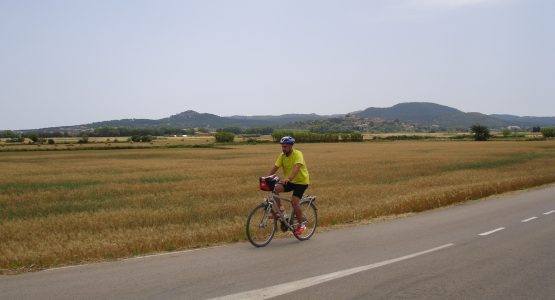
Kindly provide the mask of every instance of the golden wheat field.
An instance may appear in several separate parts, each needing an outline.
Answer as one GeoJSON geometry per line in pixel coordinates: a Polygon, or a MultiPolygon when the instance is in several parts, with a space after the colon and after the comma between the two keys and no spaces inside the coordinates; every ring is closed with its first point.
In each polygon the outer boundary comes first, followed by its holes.
{"type": "MultiPolygon", "coordinates": [[[[244,228],[246,216],[265,194],[258,190],[258,176],[266,175],[280,151],[280,146],[275,144],[233,145],[210,148],[148,149],[24,152],[0,152],[0,269],[2,274],[84,262],[97,261],[163,251],[170,251],[245,240],[244,228]]],[[[555,182],[555,140],[528,142],[436,142],[377,142],[322,144],[299,144],[295,147],[303,151],[311,176],[311,185],[306,194],[317,194],[320,226],[349,223],[384,216],[420,211],[493,194],[555,182]]]]}
{"type": "MultiPolygon", "coordinates": [[[[128,137],[113,137],[109,138],[101,137],[93,137],[89,138],[89,143],[83,144],[78,143],[80,137],[58,138],[53,138],[54,144],[40,143],[32,143],[28,138],[22,143],[9,144],[0,138],[0,152],[21,151],[36,151],[59,150],[100,150],[140,148],[180,147],[195,146],[213,144],[215,140],[212,136],[195,136],[193,137],[165,137],[156,139],[150,142],[132,142],[128,141],[128,137]]],[[[242,141],[240,138],[238,142],[242,141]]]]}

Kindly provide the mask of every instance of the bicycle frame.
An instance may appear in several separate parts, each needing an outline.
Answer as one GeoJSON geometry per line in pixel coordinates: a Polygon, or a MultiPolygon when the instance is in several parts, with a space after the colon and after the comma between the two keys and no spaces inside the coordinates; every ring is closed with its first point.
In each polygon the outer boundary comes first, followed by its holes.
{"type": "Polygon", "coordinates": [[[279,219],[282,231],[291,231],[296,238],[302,241],[308,240],[315,232],[318,222],[318,218],[317,209],[314,203],[317,197],[315,196],[305,195],[301,198],[300,203],[304,218],[301,224],[306,223],[306,228],[302,233],[296,234],[295,231],[299,225],[295,218],[294,208],[290,204],[289,207],[291,208],[289,216],[285,217],[286,213],[281,213],[277,204],[278,199],[291,203],[290,199],[280,197],[275,194],[271,193],[263,198],[263,202],[252,209],[247,218],[246,233],[248,239],[255,247],[265,247],[272,239],[276,231],[276,224],[279,219]],[[305,215],[305,209],[308,214],[305,215]]]}
{"type": "MultiPolygon", "coordinates": [[[[269,205],[266,209],[265,217],[263,218],[264,222],[268,217],[270,213],[276,216],[277,212],[277,204],[276,199],[278,199],[291,203],[290,199],[277,196],[273,192],[271,194],[265,197],[264,202],[269,205]]],[[[291,204],[291,210],[289,214],[288,218],[285,218],[282,213],[279,213],[280,217],[279,218],[281,221],[288,229],[293,231],[294,229],[293,225],[291,221],[294,216],[294,209],[291,204]]],[[[308,196],[304,195],[299,201],[302,202],[308,200],[310,206],[317,196],[308,196]]]]}

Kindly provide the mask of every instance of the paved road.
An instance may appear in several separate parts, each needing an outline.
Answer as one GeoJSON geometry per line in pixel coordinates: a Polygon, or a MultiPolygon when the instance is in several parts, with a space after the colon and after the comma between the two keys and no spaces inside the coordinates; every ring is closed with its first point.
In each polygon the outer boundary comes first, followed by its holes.
{"type": "Polygon", "coordinates": [[[310,241],[300,242],[293,238],[272,241],[268,247],[257,249],[247,243],[131,259],[113,262],[54,269],[14,276],[0,276],[0,299],[74,299],[78,298],[125,299],[202,299],[222,297],[230,299],[263,298],[273,297],[290,299],[555,299],[555,185],[526,192],[519,192],[379,223],[318,233],[310,241]]]}

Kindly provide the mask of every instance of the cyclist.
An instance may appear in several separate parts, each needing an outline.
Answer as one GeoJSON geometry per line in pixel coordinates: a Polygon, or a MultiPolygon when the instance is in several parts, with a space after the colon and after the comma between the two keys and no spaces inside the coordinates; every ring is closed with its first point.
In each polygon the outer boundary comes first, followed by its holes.
{"type": "MultiPolygon", "coordinates": [[[[281,167],[283,168],[284,178],[277,183],[273,192],[278,195],[282,192],[288,192],[293,191],[291,201],[297,221],[300,225],[295,230],[295,235],[301,235],[306,227],[303,221],[303,214],[299,204],[302,197],[309,184],[309,175],[302,152],[293,148],[295,141],[294,137],[287,136],[283,136],[280,141],[282,151],[268,175],[273,175],[281,167]]],[[[281,204],[280,198],[275,198],[280,211],[286,210],[281,204]]]]}

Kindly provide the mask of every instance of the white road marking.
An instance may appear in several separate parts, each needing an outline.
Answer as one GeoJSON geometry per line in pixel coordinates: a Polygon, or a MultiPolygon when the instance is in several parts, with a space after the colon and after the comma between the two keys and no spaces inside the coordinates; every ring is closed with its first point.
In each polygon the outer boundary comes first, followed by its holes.
{"type": "Polygon", "coordinates": [[[547,215],[554,213],[555,213],[555,210],[553,210],[549,211],[542,214],[547,215]]]}
{"type": "Polygon", "coordinates": [[[504,230],[505,228],[503,227],[502,227],[486,232],[478,234],[481,236],[485,236],[489,235],[498,231],[504,230]]]}
{"type": "Polygon", "coordinates": [[[537,219],[537,216],[536,218],[535,216],[530,218],[522,220],[521,222],[524,223],[528,222],[532,220],[537,219]]]}
{"type": "Polygon", "coordinates": [[[389,260],[367,265],[344,270],[317,276],[263,288],[225,296],[214,298],[211,300],[222,299],[230,300],[233,299],[266,299],[282,295],[306,288],[326,282],[376,268],[412,258],[450,247],[455,245],[450,243],[438,247],[389,260]]]}

